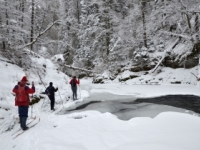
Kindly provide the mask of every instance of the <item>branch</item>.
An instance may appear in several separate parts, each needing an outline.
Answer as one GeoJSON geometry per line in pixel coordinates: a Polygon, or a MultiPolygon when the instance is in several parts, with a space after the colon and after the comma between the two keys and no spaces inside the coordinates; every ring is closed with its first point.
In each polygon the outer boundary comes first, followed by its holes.
{"type": "Polygon", "coordinates": [[[63,65],[66,66],[68,68],[75,70],[80,70],[86,72],[96,73],[96,72],[89,70],[76,67],[74,67],[67,65],[63,65]]]}
{"type": "Polygon", "coordinates": [[[43,57],[42,56],[30,50],[26,49],[22,50],[25,52],[31,53],[33,56],[37,56],[39,58],[43,57]]]}
{"type": "Polygon", "coordinates": [[[184,10],[179,10],[180,13],[188,14],[189,13],[193,14],[196,13],[200,13],[200,11],[193,10],[195,11],[188,10],[182,11],[184,10]]]}
{"type": "Polygon", "coordinates": [[[0,59],[0,61],[6,62],[9,63],[14,64],[14,62],[6,60],[0,59]]]}
{"type": "Polygon", "coordinates": [[[18,48],[20,49],[24,49],[24,48],[32,45],[36,42],[38,41],[39,37],[40,37],[53,27],[54,25],[62,21],[58,20],[54,22],[48,27],[43,31],[39,33],[35,39],[31,42],[27,44],[22,47],[18,48]]]}
{"type": "Polygon", "coordinates": [[[179,1],[183,7],[187,10],[187,6],[184,4],[182,0],[179,0],[179,1]]]}
{"type": "Polygon", "coordinates": [[[187,39],[192,40],[192,38],[186,35],[174,33],[165,31],[159,31],[162,33],[175,36],[180,37],[187,39]]]}
{"type": "Polygon", "coordinates": [[[76,51],[77,50],[68,44],[66,43],[62,46],[68,46],[72,49],[76,51]]]}
{"type": "Polygon", "coordinates": [[[190,72],[190,73],[196,77],[197,81],[200,81],[200,77],[199,79],[194,73],[190,72]]]}

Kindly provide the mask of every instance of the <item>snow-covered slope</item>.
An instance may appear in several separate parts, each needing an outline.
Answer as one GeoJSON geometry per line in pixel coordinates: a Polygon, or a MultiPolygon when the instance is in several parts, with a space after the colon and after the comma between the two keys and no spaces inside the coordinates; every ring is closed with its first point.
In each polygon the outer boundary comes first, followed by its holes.
{"type": "MultiPolygon", "coordinates": [[[[71,90],[68,83],[71,78],[56,69],[58,68],[50,60],[42,58],[32,58],[33,63],[33,67],[29,70],[25,72],[17,66],[6,62],[0,61],[0,76],[1,80],[0,89],[0,144],[0,150],[19,150],[23,149],[32,150],[40,149],[45,150],[58,150],[62,149],[79,150],[123,150],[121,149],[131,150],[199,150],[200,146],[199,142],[200,136],[200,119],[196,113],[192,115],[187,113],[167,112],[162,113],[154,118],[144,117],[133,118],[127,121],[122,121],[109,112],[105,113],[101,113],[97,111],[82,111],[74,113],[62,115],[56,115],[59,111],[77,104],[71,100],[66,101],[71,94],[71,90]],[[36,90],[35,96],[41,96],[46,97],[38,103],[29,108],[29,122],[33,117],[40,118],[40,122],[34,127],[24,133],[15,139],[12,137],[13,132],[19,128],[17,108],[14,105],[14,97],[12,93],[12,89],[16,83],[26,74],[28,79],[35,82],[36,90]],[[60,88],[56,95],[56,112],[50,112],[49,100],[46,96],[41,94],[45,89],[49,82],[53,82],[54,86],[60,88]]],[[[131,95],[134,97],[149,97],[170,94],[190,94],[199,95],[199,89],[195,84],[196,82],[190,71],[196,72],[196,67],[191,70],[163,68],[162,74],[150,76],[144,76],[130,80],[124,83],[120,83],[116,80],[111,83],[101,84],[92,84],[92,79],[81,79],[81,84],[78,89],[78,93],[79,101],[84,101],[84,98],[99,93],[112,93],[116,95],[131,95]],[[134,82],[140,83],[142,77],[145,80],[162,78],[168,81],[161,85],[138,85],[134,82]],[[180,84],[178,85],[170,84],[175,77],[181,81],[190,81],[191,84],[180,84]],[[172,77],[169,79],[166,77],[172,77]]],[[[97,94],[97,99],[99,94],[97,94]]]]}
{"type": "MultiPolygon", "coordinates": [[[[35,96],[39,97],[43,95],[40,94],[45,91],[45,89],[49,84],[49,82],[53,82],[53,83],[55,87],[59,87],[59,91],[57,92],[56,97],[58,99],[63,98],[61,99],[66,99],[67,96],[70,95],[70,87],[68,83],[70,78],[66,75],[63,73],[58,71],[56,66],[49,60],[41,57],[42,58],[32,58],[32,68],[29,69],[31,70],[25,71],[21,68],[13,64],[2,61],[0,63],[0,77],[2,82],[0,85],[0,92],[1,90],[0,99],[0,124],[4,127],[2,128],[1,129],[1,133],[11,128],[15,125],[16,121],[14,120],[18,118],[17,109],[18,108],[14,106],[14,101],[15,97],[13,93],[12,94],[12,90],[16,84],[20,81],[22,77],[26,75],[30,83],[33,81],[35,83],[36,89],[36,93],[30,96],[35,96]]],[[[44,94],[43,97],[45,96],[44,94]]]]}

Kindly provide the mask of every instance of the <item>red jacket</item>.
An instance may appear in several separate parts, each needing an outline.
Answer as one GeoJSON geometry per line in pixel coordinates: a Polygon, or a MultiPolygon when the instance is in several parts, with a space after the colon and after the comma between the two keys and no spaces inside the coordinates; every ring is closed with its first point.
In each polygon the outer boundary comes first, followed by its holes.
{"type": "Polygon", "coordinates": [[[13,89],[12,91],[16,94],[15,101],[15,106],[19,106],[19,102],[18,104],[17,98],[18,90],[18,86],[24,86],[25,87],[25,91],[27,95],[27,101],[22,104],[20,104],[20,106],[29,106],[30,101],[29,94],[31,94],[35,93],[35,88],[33,85],[32,88],[29,88],[29,87],[22,84],[19,85],[16,85],[13,89]]]}
{"type": "Polygon", "coordinates": [[[75,80],[76,85],[77,84],[80,84],[80,80],[74,79],[70,79],[72,80],[68,83],[70,83],[71,85],[72,81],[73,80],[75,80]]]}

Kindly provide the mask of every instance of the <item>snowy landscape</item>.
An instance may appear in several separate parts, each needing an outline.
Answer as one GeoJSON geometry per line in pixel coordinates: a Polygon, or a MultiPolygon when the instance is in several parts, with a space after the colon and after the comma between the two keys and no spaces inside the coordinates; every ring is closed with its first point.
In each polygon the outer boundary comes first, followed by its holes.
{"type": "Polygon", "coordinates": [[[0,0],[0,126],[0,150],[200,150],[200,15],[200,0],[194,0],[60,0],[0,0]],[[23,109],[29,107],[28,116],[19,116],[18,107],[14,105],[20,90],[26,83],[26,77],[28,81],[27,86],[35,85],[35,94],[33,88],[29,95],[31,101],[26,103],[23,109]],[[52,83],[57,90],[55,94],[55,110],[50,107],[50,101],[46,89],[52,83]],[[75,75],[81,82],[77,86],[77,100],[73,101],[71,80],[75,75]],[[25,120],[29,129],[22,125],[25,120]],[[18,89],[17,84],[21,84],[18,89]]]}
{"type": "MultiPolygon", "coordinates": [[[[13,134],[19,127],[19,123],[17,109],[14,105],[14,97],[12,93],[12,88],[25,74],[22,69],[15,65],[0,61],[1,68],[0,73],[2,82],[0,86],[1,95],[0,106],[0,124],[1,128],[0,141],[0,150],[22,150],[20,149],[34,150],[38,149],[45,150],[58,150],[62,149],[79,150],[120,150],[124,149],[145,150],[199,150],[200,146],[199,142],[200,134],[200,119],[198,113],[184,109],[161,105],[153,105],[149,107],[136,109],[135,112],[139,117],[134,117],[128,120],[122,120],[112,113],[106,112],[102,113],[94,108],[83,111],[63,113],[67,109],[77,106],[88,99],[102,101],[123,101],[123,96],[126,100],[128,98],[133,100],[139,98],[157,97],[163,95],[177,94],[184,95],[200,95],[199,88],[196,84],[195,78],[190,72],[197,73],[197,68],[192,68],[191,70],[183,69],[172,70],[165,67],[163,73],[151,77],[156,79],[161,77],[167,79],[158,85],[146,85],[139,82],[139,79],[133,79],[123,83],[116,81],[104,84],[92,84],[92,78],[87,78],[81,79],[81,83],[78,89],[78,101],[71,101],[71,91],[69,83],[70,77],[58,71],[56,67],[51,60],[40,58],[32,58],[35,65],[39,67],[46,64],[46,73],[42,80],[47,87],[49,82],[53,82],[54,86],[60,88],[56,95],[56,111],[51,112],[48,98],[43,94],[43,98],[39,103],[35,104],[29,108],[29,115],[28,122],[36,117],[35,121],[40,118],[39,123],[16,138],[13,134]],[[184,84],[170,84],[176,76],[184,84]],[[152,112],[155,117],[149,117],[152,112]],[[185,84],[189,82],[192,84],[185,84]]],[[[39,96],[45,89],[36,73],[32,69],[27,75],[29,81],[35,81],[36,91],[35,95],[39,96]]],[[[151,76],[143,76],[143,80],[148,80],[151,76]]]]}

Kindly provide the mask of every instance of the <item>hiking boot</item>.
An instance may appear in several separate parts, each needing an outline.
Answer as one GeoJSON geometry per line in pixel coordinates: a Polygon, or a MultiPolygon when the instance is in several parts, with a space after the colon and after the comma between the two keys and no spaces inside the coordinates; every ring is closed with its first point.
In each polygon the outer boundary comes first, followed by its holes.
{"type": "Polygon", "coordinates": [[[24,130],[24,131],[29,129],[29,127],[27,126],[21,129],[24,130]]]}
{"type": "Polygon", "coordinates": [[[22,130],[27,130],[28,126],[27,128],[26,123],[27,117],[21,117],[21,121],[20,119],[21,123],[20,122],[22,130]]]}

